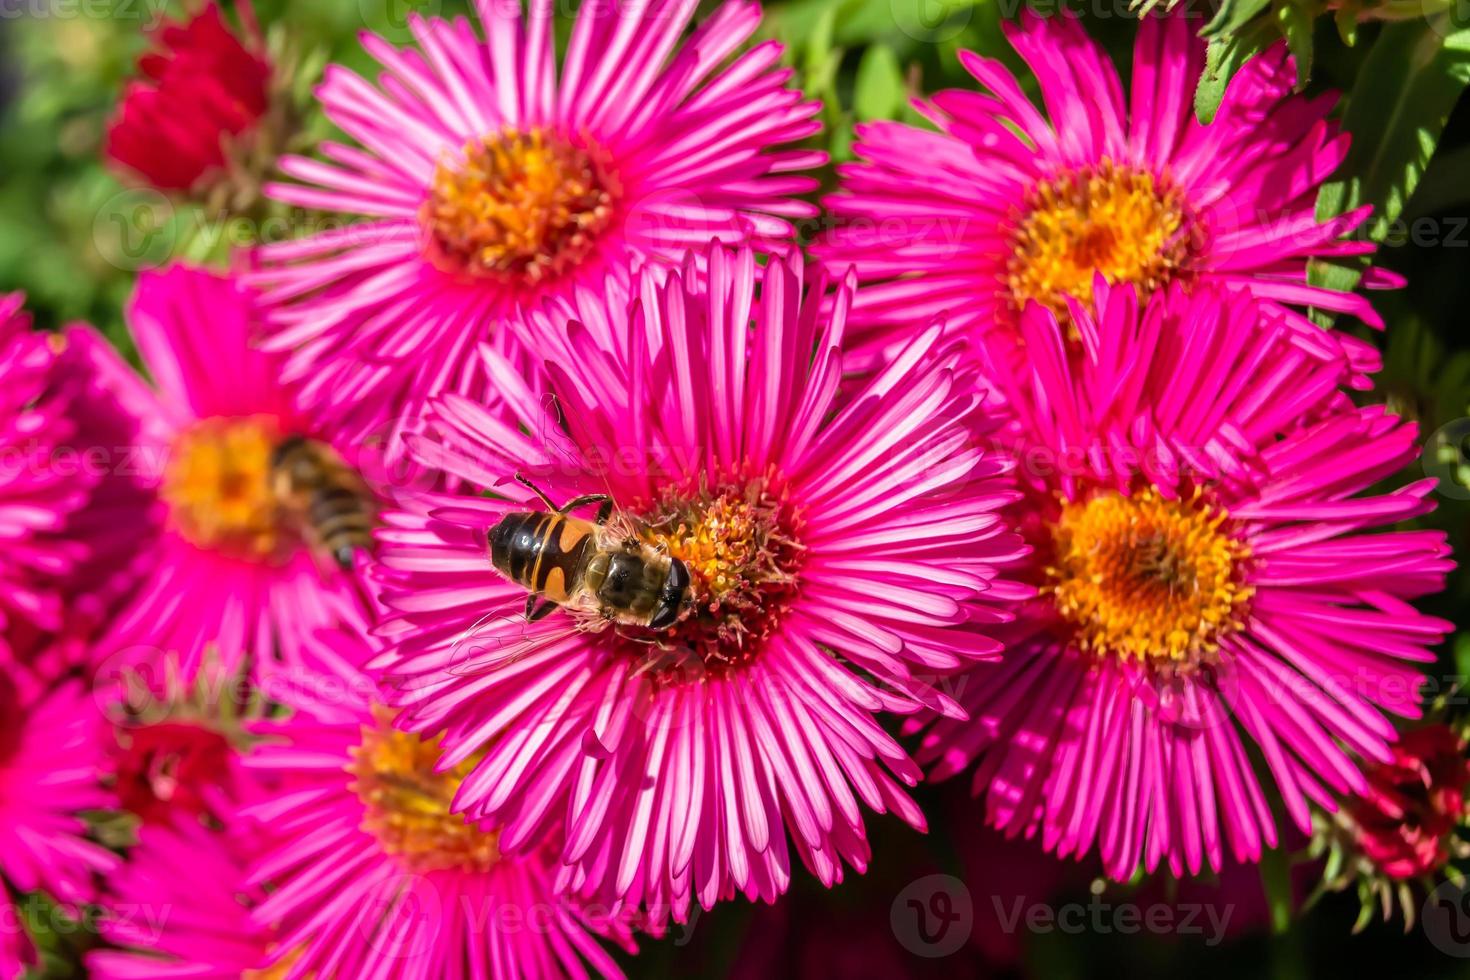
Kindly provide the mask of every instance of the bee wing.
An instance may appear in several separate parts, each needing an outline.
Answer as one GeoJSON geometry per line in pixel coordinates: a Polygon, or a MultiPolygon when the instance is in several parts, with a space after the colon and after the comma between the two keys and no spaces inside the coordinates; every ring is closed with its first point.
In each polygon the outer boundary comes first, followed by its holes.
{"type": "Polygon", "coordinates": [[[619,543],[628,538],[642,538],[643,525],[628,513],[615,509],[607,522],[603,527],[603,532],[605,539],[611,542],[619,543]]]}
{"type": "Polygon", "coordinates": [[[475,676],[512,666],[529,657],[568,647],[575,638],[600,630],[604,625],[599,621],[565,608],[558,608],[541,621],[533,622],[525,615],[525,600],[518,597],[488,612],[468,628],[456,639],[448,672],[457,676],[475,676]]]}

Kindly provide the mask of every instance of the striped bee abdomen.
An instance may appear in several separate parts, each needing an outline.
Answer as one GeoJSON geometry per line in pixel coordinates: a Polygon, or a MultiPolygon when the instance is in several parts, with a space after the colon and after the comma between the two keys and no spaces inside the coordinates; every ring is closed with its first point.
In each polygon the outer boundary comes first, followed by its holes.
{"type": "Polygon", "coordinates": [[[597,528],[592,523],[552,512],[507,513],[489,532],[489,547],[492,564],[505,576],[528,590],[556,603],[568,603],[581,584],[584,561],[595,539],[597,528]]]}
{"type": "Polygon", "coordinates": [[[314,494],[308,509],[309,524],[319,538],[324,549],[344,568],[352,568],[354,554],[359,550],[368,551],[372,545],[373,520],[359,495],[351,490],[340,486],[328,486],[314,494]]]}
{"type": "Polygon", "coordinates": [[[533,623],[561,607],[578,616],[582,625],[596,630],[614,624],[665,631],[677,624],[694,605],[688,566],[640,534],[632,518],[609,522],[614,510],[610,494],[590,494],[574,498],[561,507],[518,473],[516,479],[536,494],[549,509],[541,512],[517,512],[504,515],[486,534],[490,561],[498,572],[527,591],[525,615],[533,623]],[[600,504],[596,523],[569,516],[571,511],[595,503],[600,504]]]}
{"type": "Polygon", "coordinates": [[[282,440],[275,449],[272,458],[272,479],[279,504],[298,526],[302,534],[318,553],[323,554],[344,569],[352,569],[357,551],[371,551],[375,516],[370,494],[359,475],[326,444],[296,434],[282,440]]]}

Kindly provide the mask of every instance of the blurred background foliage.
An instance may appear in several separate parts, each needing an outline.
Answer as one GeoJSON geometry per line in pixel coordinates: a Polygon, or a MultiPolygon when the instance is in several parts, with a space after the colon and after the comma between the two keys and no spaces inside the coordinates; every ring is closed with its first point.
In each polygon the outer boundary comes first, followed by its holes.
{"type": "MultiPolygon", "coordinates": [[[[1425,976],[1470,976],[1470,961],[1444,956],[1421,932],[1381,923],[1349,936],[1359,908],[1353,894],[1330,896],[1307,916],[1295,914],[1315,871],[1283,851],[1258,870],[1232,871],[1220,882],[1099,887],[1090,867],[1043,860],[1029,843],[1003,844],[978,829],[978,812],[961,783],[919,789],[932,829],[922,838],[888,820],[874,821],[874,867],[830,894],[798,874],[791,898],[773,910],[732,903],[700,918],[690,933],[644,943],[645,954],[627,964],[632,975],[811,976],[1100,975],[1120,970],[1298,977],[1345,969],[1425,976]],[[1237,935],[1214,947],[1201,936],[1005,931],[1000,908],[1022,893],[1041,901],[1054,891],[1062,901],[1229,903],[1237,935]],[[906,953],[889,925],[889,909],[909,882],[931,873],[953,874],[966,881],[975,919],[971,942],[953,956],[929,961],[906,953]]],[[[1470,527],[1470,329],[1470,103],[1462,96],[1470,74],[1470,1],[1458,0],[1225,0],[1198,12],[1210,44],[1209,67],[1195,97],[1200,118],[1210,118],[1231,72],[1251,53],[1283,36],[1297,55],[1306,91],[1343,91],[1342,118],[1355,139],[1349,163],[1321,197],[1324,215],[1370,202],[1377,210],[1365,232],[1381,244],[1377,262],[1406,277],[1408,286],[1374,298],[1390,330],[1382,336],[1360,324],[1338,324],[1380,343],[1386,366],[1371,397],[1420,421],[1426,439],[1423,472],[1441,478],[1440,510],[1425,522],[1447,530],[1462,555],[1470,527]]],[[[112,108],[158,16],[190,8],[183,0],[0,0],[0,291],[24,290],[42,328],[87,319],[130,352],[122,312],[136,270],[175,254],[225,261],[233,244],[248,244],[267,224],[239,223],[125,184],[100,164],[99,147],[112,108]]],[[[822,176],[828,189],[851,152],[853,123],[892,118],[922,124],[910,100],[938,88],[973,85],[954,57],[963,48],[1003,60],[1036,95],[1034,80],[1003,39],[1001,22],[1016,15],[1023,0],[769,0],[761,35],[782,40],[797,83],[824,104],[825,131],[815,139],[835,161],[822,176]]],[[[465,0],[256,0],[255,9],[277,55],[293,59],[306,143],[332,132],[308,97],[327,60],[372,73],[356,37],[364,29],[407,44],[410,11],[449,16],[468,12],[465,0]]],[[[1461,572],[1429,608],[1462,628],[1432,671],[1437,694],[1470,671],[1470,573],[1461,572]]],[[[1076,5],[1127,79],[1134,28],[1126,0],[1091,0],[1076,5]]],[[[48,936],[54,975],[65,975],[71,938],[48,936]]],[[[1318,278],[1351,289],[1355,271],[1323,268],[1318,278]]],[[[1056,12],[1062,0],[1032,0],[1039,12],[1056,12]]]]}

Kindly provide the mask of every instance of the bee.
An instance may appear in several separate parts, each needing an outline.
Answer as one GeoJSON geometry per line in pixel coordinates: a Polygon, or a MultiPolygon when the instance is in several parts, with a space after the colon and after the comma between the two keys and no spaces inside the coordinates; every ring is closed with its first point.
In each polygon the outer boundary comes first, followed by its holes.
{"type": "Polygon", "coordinates": [[[343,570],[351,570],[356,552],[371,550],[374,515],[371,495],[361,477],[327,444],[298,435],[285,437],[274,449],[270,461],[271,487],[279,508],[319,558],[332,561],[343,570]]]}
{"type": "Polygon", "coordinates": [[[641,538],[625,514],[613,519],[613,500],[606,494],[581,495],[560,507],[519,473],[515,478],[545,502],[548,511],[508,513],[486,533],[490,562],[505,577],[529,590],[524,614],[533,623],[559,608],[587,614],[592,623],[645,627],[657,631],[667,630],[683,619],[693,605],[690,571],[684,562],[641,538]],[[593,504],[599,505],[593,522],[571,516],[570,511],[593,504]]]}

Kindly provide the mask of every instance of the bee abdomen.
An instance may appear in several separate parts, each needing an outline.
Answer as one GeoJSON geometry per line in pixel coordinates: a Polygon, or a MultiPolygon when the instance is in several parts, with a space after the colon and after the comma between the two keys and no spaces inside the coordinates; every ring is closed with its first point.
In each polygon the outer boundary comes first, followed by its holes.
{"type": "Polygon", "coordinates": [[[314,494],[308,509],[308,518],[323,546],[339,564],[346,568],[351,568],[355,552],[372,550],[373,519],[365,503],[358,494],[345,487],[329,487],[314,494]]]}
{"type": "Polygon", "coordinates": [[[509,513],[491,529],[488,537],[492,564],[503,574],[529,591],[540,593],[557,602],[566,602],[581,580],[582,563],[593,534],[593,526],[583,521],[548,512],[509,513]]]}

